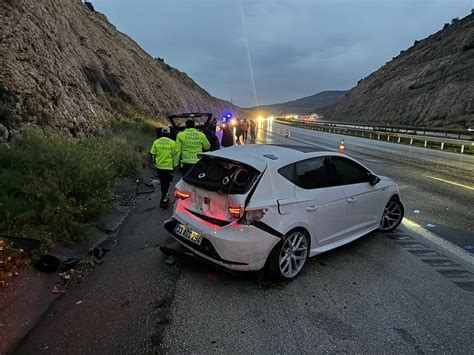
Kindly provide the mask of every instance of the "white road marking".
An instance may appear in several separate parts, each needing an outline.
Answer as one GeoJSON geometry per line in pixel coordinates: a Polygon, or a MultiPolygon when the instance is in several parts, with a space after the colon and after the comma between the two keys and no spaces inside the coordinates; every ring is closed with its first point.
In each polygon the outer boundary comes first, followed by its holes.
{"type": "Polygon", "coordinates": [[[428,230],[427,230],[420,225],[404,217],[402,224],[405,227],[413,231],[424,238],[445,249],[452,253],[466,262],[474,266],[474,256],[461,248],[442,238],[428,230]]]}
{"type": "Polygon", "coordinates": [[[474,187],[462,184],[436,177],[430,176],[427,175],[426,177],[436,180],[444,182],[450,184],[460,187],[465,188],[470,190],[474,190],[474,187]]]}

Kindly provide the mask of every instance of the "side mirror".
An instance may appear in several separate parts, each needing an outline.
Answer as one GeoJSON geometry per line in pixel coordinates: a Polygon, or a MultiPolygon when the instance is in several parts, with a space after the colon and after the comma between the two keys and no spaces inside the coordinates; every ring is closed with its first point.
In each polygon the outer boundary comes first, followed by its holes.
{"type": "Polygon", "coordinates": [[[376,175],[371,173],[368,174],[369,183],[373,186],[380,182],[381,179],[376,175]]]}

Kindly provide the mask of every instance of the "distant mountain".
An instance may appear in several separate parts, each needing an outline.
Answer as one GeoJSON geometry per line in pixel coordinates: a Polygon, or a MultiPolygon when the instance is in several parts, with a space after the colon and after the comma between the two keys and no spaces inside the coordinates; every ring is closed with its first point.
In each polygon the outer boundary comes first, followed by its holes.
{"type": "Polygon", "coordinates": [[[272,115],[291,114],[304,114],[317,112],[315,111],[324,107],[333,105],[343,98],[347,91],[341,90],[325,91],[306,97],[286,102],[250,108],[252,110],[260,110],[264,111],[268,114],[272,115]]]}
{"type": "Polygon", "coordinates": [[[423,40],[416,40],[412,46],[388,62],[375,72],[360,81],[336,106],[333,114],[326,118],[341,121],[428,126],[437,126],[466,128],[474,125],[474,13],[461,19],[455,19],[444,25],[443,29],[423,40]]]}

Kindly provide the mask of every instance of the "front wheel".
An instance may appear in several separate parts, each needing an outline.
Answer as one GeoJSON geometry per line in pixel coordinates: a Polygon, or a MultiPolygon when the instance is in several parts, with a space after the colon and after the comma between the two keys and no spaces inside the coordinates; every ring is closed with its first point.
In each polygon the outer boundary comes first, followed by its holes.
{"type": "Polygon", "coordinates": [[[306,264],[309,254],[309,238],[306,233],[300,230],[296,230],[291,232],[290,232],[284,237],[283,237],[281,242],[276,245],[271,254],[268,261],[268,267],[273,277],[274,278],[282,280],[291,280],[297,277],[306,264]]]}
{"type": "Polygon", "coordinates": [[[385,206],[380,224],[379,230],[383,232],[388,232],[394,230],[401,222],[403,218],[404,214],[404,209],[403,205],[400,200],[396,198],[393,198],[388,201],[386,206],[385,206]]]}

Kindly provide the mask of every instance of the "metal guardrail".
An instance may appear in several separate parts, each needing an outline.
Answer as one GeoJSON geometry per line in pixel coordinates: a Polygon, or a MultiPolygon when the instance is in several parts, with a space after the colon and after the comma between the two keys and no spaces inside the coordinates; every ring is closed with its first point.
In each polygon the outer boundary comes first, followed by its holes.
{"type": "Polygon", "coordinates": [[[330,127],[336,127],[357,129],[371,131],[394,133],[413,135],[419,135],[424,136],[456,139],[470,141],[474,141],[474,130],[470,132],[466,130],[456,129],[435,128],[407,126],[388,126],[380,125],[362,124],[345,122],[323,121],[319,120],[314,122],[308,122],[294,121],[283,118],[276,118],[280,121],[284,121],[290,123],[300,123],[330,127]]]}
{"type": "MultiPolygon", "coordinates": [[[[453,138],[446,134],[446,130],[444,136],[437,136],[425,135],[405,133],[407,131],[399,128],[396,132],[392,127],[382,127],[385,128],[391,128],[392,130],[375,130],[380,126],[374,126],[350,124],[333,123],[330,125],[318,123],[306,123],[291,121],[283,119],[276,119],[276,122],[296,127],[321,131],[358,136],[371,139],[383,140],[396,143],[400,143],[412,145],[419,141],[426,148],[435,148],[443,150],[449,148],[457,152],[474,154],[474,137],[470,136],[470,139],[465,139],[453,138]],[[432,147],[433,142],[436,146],[432,147]]],[[[424,132],[432,132],[428,130],[424,132]]]]}

